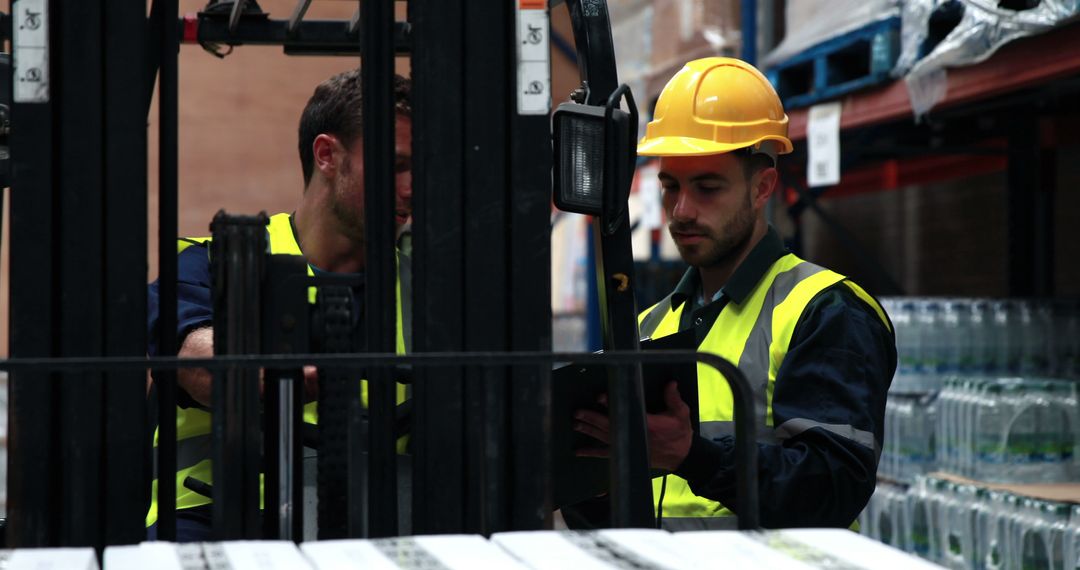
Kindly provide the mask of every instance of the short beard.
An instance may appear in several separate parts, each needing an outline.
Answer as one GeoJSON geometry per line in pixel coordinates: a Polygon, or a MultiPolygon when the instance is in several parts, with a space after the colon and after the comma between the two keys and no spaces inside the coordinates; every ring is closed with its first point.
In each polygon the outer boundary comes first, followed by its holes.
{"type": "Polygon", "coordinates": [[[349,193],[344,186],[353,182],[351,178],[351,166],[346,159],[338,179],[334,181],[334,185],[330,207],[332,213],[338,224],[340,233],[347,236],[356,243],[363,244],[365,239],[365,226],[362,209],[358,210],[355,206],[347,203],[347,197],[349,193]]]}
{"type": "MultiPolygon", "coordinates": [[[[683,259],[690,265],[700,268],[708,268],[721,265],[728,261],[732,255],[743,250],[752,237],[756,218],[749,196],[745,208],[739,210],[727,224],[725,228],[720,228],[716,230],[695,226],[699,230],[705,232],[709,239],[707,243],[697,246],[698,252],[688,251],[682,247],[678,248],[683,259]]],[[[672,225],[668,229],[679,229],[672,225]]]]}

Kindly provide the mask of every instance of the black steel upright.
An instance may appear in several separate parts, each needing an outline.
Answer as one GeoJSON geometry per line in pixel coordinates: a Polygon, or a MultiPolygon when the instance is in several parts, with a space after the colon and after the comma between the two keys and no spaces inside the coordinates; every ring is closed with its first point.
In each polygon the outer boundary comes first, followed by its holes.
{"type": "MultiPolygon", "coordinates": [[[[55,166],[58,161],[54,148],[59,120],[59,100],[50,92],[44,101],[13,100],[11,144],[10,293],[13,301],[10,306],[10,356],[15,357],[55,357],[53,341],[57,328],[56,270],[54,257],[57,245],[55,212],[57,207],[55,166]]],[[[53,400],[56,389],[52,374],[41,371],[26,371],[10,374],[10,391],[8,493],[8,547],[48,546],[56,543],[58,536],[53,521],[59,506],[59,497],[53,492],[60,481],[54,441],[59,437],[53,400]]],[[[29,17],[23,3],[17,0],[12,5],[13,27],[25,25],[29,17]]],[[[51,2],[49,17],[44,22],[48,27],[50,47],[56,44],[55,7],[60,2],[51,2]]],[[[54,76],[58,67],[54,58],[48,75],[54,76]]],[[[16,65],[21,54],[15,46],[16,65]]]]}
{"type": "MultiPolygon", "coordinates": [[[[145,161],[131,158],[146,156],[147,140],[145,99],[140,87],[149,81],[146,71],[146,15],[144,6],[121,0],[103,2],[105,60],[104,65],[104,192],[104,313],[105,319],[104,354],[108,356],[138,356],[146,353],[147,166],[145,161]]],[[[104,539],[106,544],[138,543],[146,536],[144,520],[150,486],[150,434],[145,431],[147,410],[145,375],[142,371],[114,371],[105,375],[105,468],[103,472],[105,495],[104,539]]]]}
{"type": "MultiPolygon", "coordinates": [[[[618,527],[654,527],[654,514],[649,473],[644,401],[640,365],[629,365],[609,368],[609,402],[613,436],[610,468],[612,485],[611,492],[612,525],[618,527]]],[[[595,219],[592,228],[595,238],[601,327],[604,349],[609,350],[637,350],[639,346],[636,305],[634,295],[634,271],[628,214],[623,212],[617,229],[610,233],[604,230],[607,220],[595,219]]],[[[582,80],[588,84],[587,105],[604,106],[618,86],[610,24],[606,1],[567,0],[567,5],[572,19],[582,80]]]]}
{"type": "MultiPolygon", "coordinates": [[[[166,24],[177,20],[178,0],[155,0],[154,6],[161,5],[159,16],[165,24],[161,26],[158,39],[159,79],[158,115],[159,119],[158,252],[160,294],[159,309],[158,354],[163,356],[176,355],[178,350],[177,321],[177,250],[175,243],[178,234],[177,219],[178,153],[178,34],[176,26],[166,24]]],[[[159,483],[157,490],[158,517],[157,533],[159,540],[174,540],[176,531],[175,512],[176,488],[173,482],[177,466],[176,449],[176,375],[173,370],[159,371],[155,379],[158,398],[158,439],[157,472],[159,483]]]]}
{"type": "MultiPolygon", "coordinates": [[[[414,239],[413,346],[417,352],[453,352],[463,350],[462,325],[465,316],[461,300],[464,293],[462,260],[465,254],[461,233],[464,214],[464,149],[460,139],[464,128],[462,108],[465,98],[463,45],[464,37],[464,15],[461,2],[410,2],[407,9],[415,32],[412,59],[414,239]]],[[[465,494],[464,443],[464,384],[462,367],[456,366],[418,368],[414,376],[413,474],[413,532],[420,534],[459,532],[464,528],[465,494]]]]}
{"type": "MultiPolygon", "coordinates": [[[[231,368],[214,374],[212,389],[212,431],[213,453],[212,519],[215,536],[218,540],[259,539],[262,529],[259,521],[260,499],[260,468],[261,408],[259,394],[259,370],[252,368],[231,368]]],[[[262,323],[261,297],[267,256],[266,214],[251,217],[231,216],[219,211],[212,222],[213,238],[211,246],[214,320],[214,354],[257,354],[261,352],[262,323]]]]}
{"type": "MultiPolygon", "coordinates": [[[[461,350],[547,350],[550,346],[549,282],[550,278],[550,133],[546,114],[520,115],[516,103],[523,86],[518,84],[516,11],[513,4],[487,0],[467,3],[433,2],[409,4],[413,32],[414,124],[414,346],[418,352],[449,352],[461,350]]],[[[545,527],[548,522],[548,461],[546,456],[549,414],[548,371],[531,365],[488,370],[449,366],[420,368],[415,372],[413,445],[414,465],[414,532],[481,532],[545,527]]]]}
{"type": "MultiPolygon", "coordinates": [[[[101,21],[101,6],[96,3],[64,4],[60,8],[58,30],[61,34],[59,75],[57,81],[63,135],[59,140],[59,243],[57,272],[58,284],[79,284],[59,293],[60,331],[101,331],[103,316],[101,298],[104,291],[100,265],[103,259],[103,157],[99,134],[103,127],[102,58],[103,26],[84,23],[101,21]]],[[[103,450],[99,429],[103,422],[102,376],[94,373],[70,373],[61,376],[59,397],[60,460],[68,471],[82,474],[61,483],[59,501],[70,514],[61,518],[59,543],[93,545],[92,530],[84,521],[100,520],[102,506],[85,498],[101,492],[100,458],[103,450]]],[[[100,334],[58,334],[60,356],[99,356],[103,353],[100,334]]]]}
{"type": "MultiPolygon", "coordinates": [[[[396,347],[396,331],[395,194],[395,106],[393,90],[394,80],[394,0],[366,0],[362,2],[363,46],[362,56],[365,213],[365,262],[366,284],[364,304],[366,351],[392,354],[396,347]]],[[[395,426],[396,384],[388,369],[377,367],[367,371],[369,418],[369,473],[367,502],[370,535],[374,537],[392,536],[398,533],[396,441],[395,426]]],[[[359,478],[353,472],[349,524],[350,536],[361,536],[361,517],[354,511],[364,505],[355,499],[362,496],[359,478]]],[[[350,465],[361,466],[359,451],[355,446],[350,451],[354,457],[350,465]]]]}
{"type": "MultiPolygon", "coordinates": [[[[464,2],[463,75],[465,97],[462,101],[464,162],[463,209],[465,214],[461,222],[464,251],[462,267],[464,320],[463,325],[464,348],[469,351],[508,351],[509,265],[513,251],[508,246],[508,176],[510,168],[507,140],[510,130],[508,122],[514,102],[513,81],[506,81],[513,51],[507,48],[512,25],[513,2],[464,2]]],[[[470,532],[491,532],[506,529],[509,510],[506,482],[507,454],[490,451],[508,449],[507,410],[507,368],[469,367],[466,374],[465,413],[466,446],[465,529],[470,532]]]]}
{"type": "MultiPolygon", "coordinates": [[[[49,67],[34,75],[25,66],[16,81],[33,83],[49,77],[49,89],[28,100],[23,92],[13,106],[12,278],[11,353],[13,357],[38,356],[96,357],[145,355],[146,163],[131,164],[131,157],[146,157],[145,108],[139,102],[143,93],[142,36],[138,33],[120,37],[110,34],[106,24],[145,26],[144,8],[126,3],[47,3],[44,11],[27,1],[13,6],[21,30],[46,29],[49,67]]],[[[24,371],[12,377],[10,461],[10,546],[95,546],[138,542],[146,536],[143,524],[148,490],[145,375],[140,372],[110,372],[79,370],[56,375],[24,371]]],[[[26,44],[16,42],[16,60],[32,61],[26,44]]]]}

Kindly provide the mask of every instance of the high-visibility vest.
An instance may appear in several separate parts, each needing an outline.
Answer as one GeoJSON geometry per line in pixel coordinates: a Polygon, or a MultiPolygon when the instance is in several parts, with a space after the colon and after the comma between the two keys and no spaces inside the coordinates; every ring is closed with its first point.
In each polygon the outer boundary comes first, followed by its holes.
{"type": "MultiPolygon", "coordinates": [[[[873,308],[887,328],[891,326],[883,310],[876,300],[857,285],[841,275],[800,259],[791,253],[776,260],[743,303],[727,302],[697,350],[713,353],[735,363],[751,384],[755,400],[755,418],[759,442],[774,443],[815,426],[837,430],[837,426],[816,425],[808,420],[793,420],[773,429],[772,400],[776,377],[786,355],[797,323],[811,301],[826,288],[842,283],[873,308]]],[[[697,366],[698,406],[701,435],[711,439],[734,433],[732,393],[727,383],[716,369],[699,362],[697,366]]],[[[720,503],[694,494],[685,479],[668,474],[662,507],[665,528],[711,528],[703,518],[729,516],[734,513],[720,503]]],[[[659,338],[678,332],[685,303],[673,308],[671,295],[639,314],[641,337],[659,338]]],[[[663,477],[653,479],[653,497],[658,507],[663,477]]],[[[720,520],[715,520],[717,528],[728,526],[720,520]]]]}
{"type": "MultiPolygon", "coordinates": [[[[209,504],[211,499],[189,489],[182,484],[188,476],[212,485],[211,438],[211,413],[202,409],[177,407],[177,445],[176,506],[178,510],[209,504]]],[[[271,217],[267,226],[271,254],[303,255],[293,232],[290,213],[280,213],[271,217]]],[[[402,297],[403,281],[407,295],[408,289],[407,268],[399,268],[396,291],[397,305],[396,350],[398,354],[406,354],[406,335],[403,330],[402,297]]],[[[146,518],[146,526],[151,526],[157,519],[157,493],[158,481],[156,477],[152,483],[150,508],[146,518]]],[[[317,402],[309,402],[304,407],[304,421],[308,423],[318,423],[317,402]]],[[[193,245],[209,243],[210,237],[180,239],[177,246],[180,252],[193,245]]],[[[397,400],[399,404],[407,399],[406,386],[397,384],[397,400]]],[[[367,382],[361,382],[361,396],[364,406],[367,406],[367,382]]],[[[309,302],[315,303],[315,287],[309,289],[309,302]]],[[[403,451],[404,439],[398,441],[399,452],[403,451]]],[[[154,446],[158,445],[158,435],[155,431],[154,446]]],[[[312,268],[308,266],[308,275],[314,275],[312,268]]]]}

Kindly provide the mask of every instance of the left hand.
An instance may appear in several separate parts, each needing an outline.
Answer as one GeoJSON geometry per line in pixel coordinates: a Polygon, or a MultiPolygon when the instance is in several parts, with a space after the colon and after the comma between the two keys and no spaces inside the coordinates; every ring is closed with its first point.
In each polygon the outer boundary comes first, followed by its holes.
{"type": "MultiPolygon", "coordinates": [[[[693,436],[690,420],[689,407],[682,401],[675,382],[669,382],[665,387],[665,399],[667,408],[663,413],[646,415],[650,461],[650,467],[673,471],[679,467],[689,452],[693,436]]],[[[610,421],[607,415],[589,410],[582,409],[575,413],[574,430],[610,445],[610,421]]],[[[608,447],[582,449],[577,451],[577,455],[583,457],[607,457],[611,454],[608,447]]],[[[601,403],[606,405],[606,396],[601,396],[601,403]]]]}

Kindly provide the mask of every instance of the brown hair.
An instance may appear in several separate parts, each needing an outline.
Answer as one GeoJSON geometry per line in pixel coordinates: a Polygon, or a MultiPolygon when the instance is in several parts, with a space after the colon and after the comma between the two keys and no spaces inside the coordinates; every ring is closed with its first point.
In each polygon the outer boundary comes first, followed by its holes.
{"type": "MultiPolygon", "coordinates": [[[[314,169],[313,142],[319,134],[331,134],[338,138],[347,148],[360,138],[362,131],[362,97],[361,74],[359,69],[353,69],[334,76],[318,85],[302,112],[299,125],[299,150],[305,186],[309,185],[314,169]]],[[[396,113],[407,116],[411,115],[410,93],[411,81],[399,75],[395,75],[393,88],[396,113]]]]}

